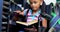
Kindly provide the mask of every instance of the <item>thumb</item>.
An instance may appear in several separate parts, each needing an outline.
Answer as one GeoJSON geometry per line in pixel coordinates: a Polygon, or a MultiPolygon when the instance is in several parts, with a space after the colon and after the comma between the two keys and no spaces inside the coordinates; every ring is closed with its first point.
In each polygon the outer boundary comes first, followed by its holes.
{"type": "Polygon", "coordinates": [[[35,28],[34,24],[33,27],[34,28],[35,28]]]}

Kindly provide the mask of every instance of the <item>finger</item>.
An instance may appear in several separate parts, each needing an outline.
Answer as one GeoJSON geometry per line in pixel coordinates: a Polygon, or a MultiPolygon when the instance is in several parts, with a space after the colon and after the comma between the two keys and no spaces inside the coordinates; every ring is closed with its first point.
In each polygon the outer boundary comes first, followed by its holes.
{"type": "Polygon", "coordinates": [[[16,12],[18,11],[14,11],[12,12],[16,12]]]}
{"type": "Polygon", "coordinates": [[[20,13],[20,11],[19,11],[15,11],[13,12],[20,13]]]}
{"type": "Polygon", "coordinates": [[[35,29],[36,29],[34,25],[33,27],[35,29]]]}
{"type": "Polygon", "coordinates": [[[26,11],[28,11],[28,9],[23,10],[26,11]]]}
{"type": "Polygon", "coordinates": [[[30,30],[29,28],[25,28],[23,29],[30,30]]]}
{"type": "Polygon", "coordinates": [[[34,28],[34,25],[33,26],[34,28]]]}

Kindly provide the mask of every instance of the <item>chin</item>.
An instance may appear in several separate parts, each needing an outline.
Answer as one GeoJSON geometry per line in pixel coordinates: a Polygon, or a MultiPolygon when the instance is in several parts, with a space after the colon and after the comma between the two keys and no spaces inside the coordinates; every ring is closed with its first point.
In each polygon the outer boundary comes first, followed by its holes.
{"type": "Polygon", "coordinates": [[[35,11],[38,9],[33,9],[35,11]]]}

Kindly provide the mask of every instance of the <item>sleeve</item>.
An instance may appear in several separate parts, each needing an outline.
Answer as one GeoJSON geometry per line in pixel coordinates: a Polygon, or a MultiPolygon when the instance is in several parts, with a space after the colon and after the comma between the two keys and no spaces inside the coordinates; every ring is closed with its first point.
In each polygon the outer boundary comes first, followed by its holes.
{"type": "Polygon", "coordinates": [[[24,12],[24,16],[25,16],[28,10],[29,9],[25,9],[24,12]]]}
{"type": "Polygon", "coordinates": [[[44,20],[43,16],[42,18],[41,16],[41,20],[44,20]]]}
{"type": "Polygon", "coordinates": [[[40,17],[39,20],[40,21],[44,20],[44,18],[42,17],[40,17]]]}

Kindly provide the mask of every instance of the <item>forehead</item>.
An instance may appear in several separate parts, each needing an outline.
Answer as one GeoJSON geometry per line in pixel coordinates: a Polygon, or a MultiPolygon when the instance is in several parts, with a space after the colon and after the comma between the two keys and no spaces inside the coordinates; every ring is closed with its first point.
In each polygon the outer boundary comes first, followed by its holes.
{"type": "Polygon", "coordinates": [[[29,0],[31,2],[35,2],[33,1],[39,2],[41,0],[29,0]]]}

